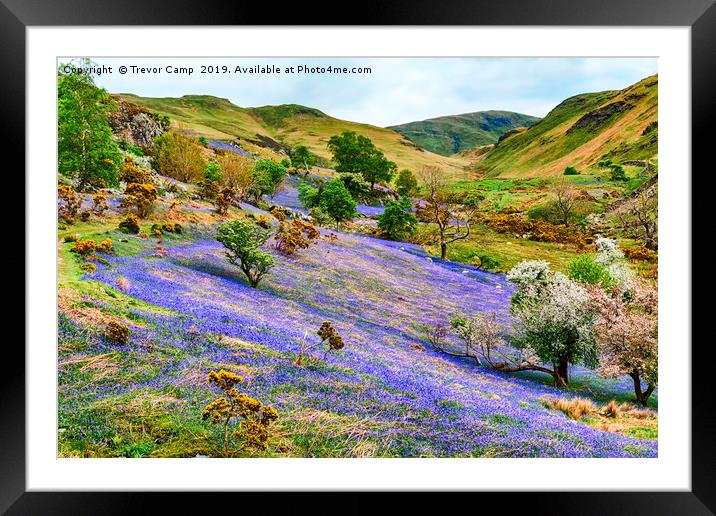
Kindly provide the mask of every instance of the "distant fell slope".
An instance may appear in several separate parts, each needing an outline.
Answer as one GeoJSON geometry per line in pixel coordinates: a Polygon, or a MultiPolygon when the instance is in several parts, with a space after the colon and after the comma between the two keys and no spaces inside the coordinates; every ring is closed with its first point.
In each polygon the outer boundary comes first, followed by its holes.
{"type": "Polygon", "coordinates": [[[477,158],[471,168],[489,177],[501,176],[510,177],[532,177],[560,175],[566,166],[574,166],[580,171],[584,171],[603,158],[609,158],[617,162],[627,160],[651,160],[656,158],[658,153],[658,77],[654,74],[622,90],[582,94],[566,99],[541,120],[522,132],[512,135],[497,144],[494,149],[477,158]]]}
{"type": "Polygon", "coordinates": [[[304,145],[317,155],[327,159],[332,158],[327,146],[329,137],[347,131],[354,131],[370,138],[385,154],[387,158],[397,163],[399,169],[406,168],[416,171],[425,166],[441,167],[449,178],[462,179],[469,176],[465,170],[468,160],[460,157],[443,156],[422,149],[400,134],[390,129],[334,118],[314,108],[293,104],[247,108],[237,106],[226,99],[202,95],[188,95],[178,98],[150,98],[127,94],[120,94],[124,99],[170,117],[173,121],[186,124],[189,129],[212,138],[221,139],[242,139],[250,141],[264,141],[268,138],[290,147],[304,145]]]}
{"type": "Polygon", "coordinates": [[[538,117],[507,111],[491,110],[440,117],[397,125],[388,127],[405,136],[416,144],[425,149],[441,155],[448,156],[468,149],[496,143],[501,135],[517,127],[528,127],[538,121],[538,117]]]}

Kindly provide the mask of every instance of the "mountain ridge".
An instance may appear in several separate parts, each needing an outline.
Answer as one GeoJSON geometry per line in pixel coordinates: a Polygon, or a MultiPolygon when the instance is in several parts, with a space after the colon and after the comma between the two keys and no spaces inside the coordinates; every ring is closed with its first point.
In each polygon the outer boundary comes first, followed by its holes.
{"type": "Polygon", "coordinates": [[[476,159],[470,168],[487,177],[535,177],[561,175],[567,166],[574,166],[581,172],[594,167],[601,159],[610,159],[614,161],[635,160],[655,160],[658,152],[658,75],[652,75],[623,89],[581,94],[567,98],[550,111],[545,117],[524,131],[497,143],[496,147],[476,159]]]}
{"type": "Polygon", "coordinates": [[[446,156],[453,155],[468,149],[496,143],[503,134],[518,127],[530,126],[541,119],[537,117],[505,110],[487,110],[451,115],[447,115],[390,126],[388,128],[399,132],[416,144],[427,150],[446,156]]]}
{"type": "Polygon", "coordinates": [[[137,95],[121,93],[116,95],[123,99],[169,117],[175,121],[186,125],[189,130],[217,139],[253,141],[267,137],[288,146],[305,145],[313,153],[327,160],[332,157],[326,146],[329,138],[344,131],[354,131],[368,137],[401,169],[406,168],[416,171],[426,166],[435,166],[443,169],[448,177],[461,178],[472,177],[471,173],[464,171],[469,161],[461,157],[445,156],[424,150],[396,131],[368,124],[338,119],[312,107],[295,104],[284,104],[253,107],[241,107],[228,100],[208,95],[187,95],[180,97],[142,97],[137,95]]]}

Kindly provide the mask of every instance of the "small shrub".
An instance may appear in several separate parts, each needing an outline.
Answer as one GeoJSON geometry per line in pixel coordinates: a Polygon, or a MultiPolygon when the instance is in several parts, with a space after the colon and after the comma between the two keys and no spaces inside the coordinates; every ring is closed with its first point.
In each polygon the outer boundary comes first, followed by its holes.
{"type": "Polygon", "coordinates": [[[181,234],[182,232],[182,227],[180,224],[176,223],[168,222],[166,222],[162,224],[161,229],[163,232],[170,233],[181,234]]]}
{"type": "Polygon", "coordinates": [[[158,196],[155,185],[147,184],[129,183],[125,191],[125,197],[123,201],[122,206],[127,209],[133,209],[139,217],[144,218],[151,213],[154,203],[158,196]]]}
{"type": "Polygon", "coordinates": [[[265,229],[269,229],[271,226],[269,219],[265,216],[264,215],[260,215],[257,220],[257,225],[265,229]]]}
{"type": "Polygon", "coordinates": [[[215,202],[216,208],[218,213],[222,215],[227,215],[228,211],[233,199],[236,198],[237,194],[236,190],[231,187],[224,187],[216,196],[215,202]]]}
{"type": "Polygon", "coordinates": [[[320,232],[314,225],[296,219],[288,223],[282,222],[276,234],[275,239],[275,248],[285,255],[293,255],[297,249],[306,249],[320,237],[320,232]]]}
{"type": "Polygon", "coordinates": [[[150,172],[137,166],[132,158],[128,157],[125,158],[120,178],[128,185],[132,183],[141,184],[152,184],[152,176],[150,172]]]}
{"type": "Polygon", "coordinates": [[[218,195],[220,190],[220,186],[218,182],[207,179],[202,179],[198,184],[199,188],[199,196],[204,200],[214,200],[218,195]]]}
{"type": "Polygon", "coordinates": [[[341,337],[329,321],[324,321],[321,327],[317,333],[321,339],[321,343],[327,343],[329,350],[338,350],[342,349],[345,345],[341,337]]]}
{"type": "Polygon", "coordinates": [[[567,166],[564,170],[563,175],[579,175],[579,173],[575,167],[571,166],[567,166]]]}
{"type": "Polygon", "coordinates": [[[89,220],[91,215],[91,211],[87,210],[81,210],[79,213],[79,218],[84,222],[90,221],[89,220]]]}
{"type": "Polygon", "coordinates": [[[118,228],[124,233],[139,234],[139,225],[137,216],[134,214],[129,214],[126,218],[119,223],[118,228]]]}
{"type": "Polygon", "coordinates": [[[318,347],[325,346],[325,352],[322,358],[324,358],[332,351],[337,351],[343,349],[345,344],[341,336],[329,321],[324,321],[319,329],[317,333],[321,340],[310,344],[307,339],[307,333],[304,335],[298,357],[294,362],[295,365],[302,365],[303,358],[307,356],[310,351],[318,347]]]}
{"type": "Polygon", "coordinates": [[[482,254],[477,256],[480,261],[479,267],[485,270],[494,271],[498,270],[500,266],[500,262],[496,259],[489,256],[490,255],[482,254]]]}
{"type": "Polygon", "coordinates": [[[65,236],[63,240],[64,242],[69,243],[77,241],[78,237],[78,235],[76,234],[69,234],[65,236]]]}
{"type": "Polygon", "coordinates": [[[82,199],[75,190],[65,185],[60,185],[58,188],[58,197],[63,202],[58,209],[58,214],[63,218],[71,222],[77,215],[81,207],[82,199]]]}
{"type": "Polygon", "coordinates": [[[204,407],[201,416],[203,420],[215,425],[221,425],[223,429],[223,450],[224,456],[229,456],[229,426],[233,419],[241,418],[238,428],[231,435],[238,440],[243,448],[254,448],[265,451],[268,447],[269,433],[268,429],[270,424],[278,418],[278,414],[275,409],[258,401],[239,391],[235,386],[243,381],[243,378],[231,372],[222,369],[217,372],[212,370],[207,377],[208,382],[221,390],[222,394],[204,407]]]}
{"type": "Polygon", "coordinates": [[[78,240],[74,241],[71,251],[78,254],[83,257],[92,256],[95,252],[97,246],[94,240],[89,239],[87,240],[78,240]]]}
{"type": "Polygon", "coordinates": [[[99,216],[103,215],[109,208],[108,204],[108,200],[109,194],[102,192],[93,195],[93,206],[92,210],[95,214],[99,216]]]}
{"type": "Polygon", "coordinates": [[[107,238],[104,240],[96,245],[96,249],[101,252],[108,253],[112,252],[113,248],[112,244],[112,240],[111,238],[107,238]]]}
{"type": "Polygon", "coordinates": [[[287,219],[287,215],[286,211],[282,208],[277,206],[273,206],[269,209],[269,213],[271,213],[275,218],[281,222],[283,222],[287,219]]]}
{"type": "Polygon", "coordinates": [[[114,344],[125,344],[128,342],[129,334],[129,328],[123,324],[112,321],[105,327],[105,332],[104,334],[107,340],[114,344]]]}
{"type": "Polygon", "coordinates": [[[97,268],[97,267],[94,263],[90,262],[83,262],[79,267],[81,270],[89,274],[91,274],[95,272],[97,268]]]}

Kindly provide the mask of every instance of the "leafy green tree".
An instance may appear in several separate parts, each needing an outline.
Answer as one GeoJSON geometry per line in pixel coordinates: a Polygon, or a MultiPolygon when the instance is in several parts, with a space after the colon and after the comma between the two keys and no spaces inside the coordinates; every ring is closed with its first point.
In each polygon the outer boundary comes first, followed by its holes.
{"type": "Polygon", "coordinates": [[[264,275],[276,264],[269,253],[261,248],[271,236],[272,231],[262,229],[246,220],[239,219],[221,224],[217,229],[216,239],[223,244],[226,249],[226,255],[230,263],[238,267],[246,276],[251,287],[255,289],[264,275]]]}
{"type": "Polygon", "coordinates": [[[395,181],[396,190],[401,197],[406,196],[411,197],[417,193],[418,183],[416,178],[412,171],[403,168],[398,175],[395,181]]]}
{"type": "MultiPolygon", "coordinates": [[[[60,173],[78,179],[77,190],[81,191],[88,187],[118,186],[118,169],[122,162],[118,144],[112,139],[112,132],[108,122],[108,113],[113,107],[112,98],[105,90],[97,87],[91,74],[65,73],[58,71],[58,164],[60,173]]],[[[83,60],[82,67],[91,65],[90,60],[83,60]]]]}
{"type": "Polygon", "coordinates": [[[573,166],[567,166],[564,170],[563,175],[579,175],[579,173],[575,167],[573,166]]]}
{"type": "Polygon", "coordinates": [[[617,164],[612,164],[610,167],[611,171],[610,176],[610,181],[628,181],[626,174],[622,166],[617,164]]]}
{"type": "Polygon", "coordinates": [[[368,198],[371,192],[371,186],[364,180],[362,175],[355,173],[341,173],[339,177],[341,179],[353,198],[359,201],[368,198]]]}
{"type": "Polygon", "coordinates": [[[409,197],[403,197],[400,202],[396,201],[389,201],[386,206],[384,212],[379,219],[378,226],[390,239],[399,240],[410,234],[414,233],[417,228],[417,218],[413,215],[411,201],[409,197]]]}
{"type": "Polygon", "coordinates": [[[284,158],[280,161],[280,165],[287,169],[291,167],[292,165],[292,163],[290,159],[288,158],[284,158]]]}
{"type": "Polygon", "coordinates": [[[283,180],[287,172],[284,166],[271,160],[265,159],[257,162],[253,170],[254,183],[250,189],[252,194],[256,200],[260,199],[262,195],[266,195],[273,196],[276,192],[277,187],[283,180]]]}
{"type": "Polygon", "coordinates": [[[316,188],[305,183],[301,183],[298,187],[299,192],[298,197],[302,204],[304,208],[309,210],[319,205],[322,191],[322,188],[316,188]]]}
{"type": "Polygon", "coordinates": [[[291,157],[291,162],[294,168],[303,168],[307,174],[311,167],[316,164],[316,156],[311,153],[307,147],[303,145],[300,145],[295,148],[291,157]]]}
{"type": "Polygon", "coordinates": [[[326,183],[320,197],[319,208],[333,218],[336,222],[340,222],[351,219],[357,215],[356,203],[340,178],[334,178],[326,183]]]}
{"type": "Polygon", "coordinates": [[[383,152],[376,148],[372,141],[367,137],[351,131],[346,131],[339,135],[332,136],[329,140],[328,149],[333,153],[333,160],[336,164],[336,171],[343,173],[359,173],[370,185],[372,191],[376,182],[390,182],[397,169],[397,164],[385,158],[383,152]]]}

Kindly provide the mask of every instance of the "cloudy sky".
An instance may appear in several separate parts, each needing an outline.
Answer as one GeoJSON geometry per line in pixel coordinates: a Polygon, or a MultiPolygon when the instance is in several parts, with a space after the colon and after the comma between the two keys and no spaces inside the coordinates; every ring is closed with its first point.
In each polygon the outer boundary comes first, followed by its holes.
{"type": "Polygon", "coordinates": [[[112,67],[112,72],[96,77],[96,83],[113,93],[129,93],[152,97],[177,97],[187,94],[206,94],[225,98],[242,107],[295,103],[317,108],[334,117],[384,126],[447,115],[494,109],[514,111],[541,117],[567,97],[581,93],[623,88],[657,71],[657,59],[651,58],[96,58],[95,63],[112,67]],[[298,67],[329,67],[368,67],[372,72],[360,74],[298,73],[298,67]],[[279,66],[283,73],[234,73],[236,67],[279,66]],[[226,66],[230,74],[200,74],[201,65],[226,66]],[[159,73],[131,73],[131,65],[161,68],[159,73]],[[167,66],[193,68],[193,74],[168,73],[167,66]],[[119,66],[128,66],[127,74],[119,74],[119,66]],[[286,74],[286,68],[292,66],[295,72],[286,74]]]}

